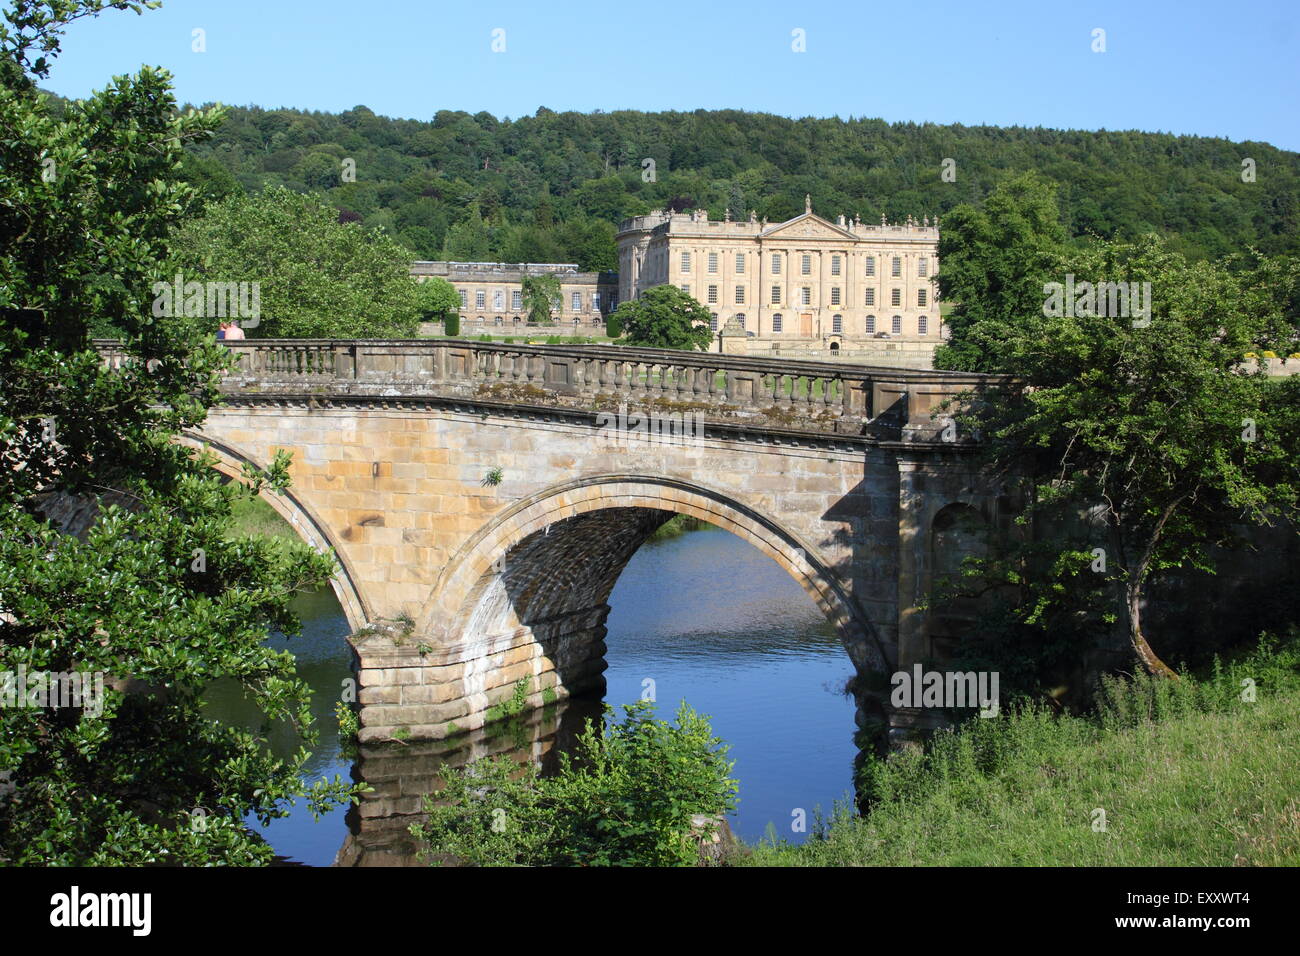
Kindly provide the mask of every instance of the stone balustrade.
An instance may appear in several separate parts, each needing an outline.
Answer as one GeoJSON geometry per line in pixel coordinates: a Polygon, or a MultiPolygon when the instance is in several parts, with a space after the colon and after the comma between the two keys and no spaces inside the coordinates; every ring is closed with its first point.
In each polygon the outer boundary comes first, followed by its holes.
{"type": "MultiPolygon", "coordinates": [[[[799,361],[620,346],[521,345],[448,339],[408,340],[254,339],[222,343],[236,355],[236,366],[222,384],[226,394],[413,397],[436,396],[502,401],[517,404],[601,408],[619,405],[660,407],[667,413],[695,410],[707,419],[763,419],[770,425],[794,429],[859,433],[870,423],[885,437],[896,431],[914,441],[933,437],[941,404],[959,394],[984,389],[993,379],[986,375],[867,366],[842,362],[799,361]]],[[[127,358],[116,342],[97,342],[110,366],[127,358]]]]}

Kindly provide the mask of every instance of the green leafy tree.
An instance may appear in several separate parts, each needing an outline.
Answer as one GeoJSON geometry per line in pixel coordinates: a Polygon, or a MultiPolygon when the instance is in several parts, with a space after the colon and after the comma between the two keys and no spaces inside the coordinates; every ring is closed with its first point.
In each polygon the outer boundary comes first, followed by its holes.
{"type": "Polygon", "coordinates": [[[682,703],[674,724],[654,719],[652,703],[642,702],[624,708],[624,719],[603,729],[589,722],[572,755],[562,754],[559,774],[543,778],[531,764],[522,770],[516,762],[501,757],[480,761],[467,768],[442,767],[443,786],[436,800],[426,799],[427,821],[412,827],[412,832],[425,841],[427,852],[471,865],[582,866],[690,866],[700,861],[696,840],[707,840],[720,819],[735,808],[736,788],[724,744],[712,733],[707,720],[682,703]],[[693,821],[700,815],[711,823],[702,828],[693,821]]]}
{"type": "Polygon", "coordinates": [[[458,314],[460,307],[459,293],[451,283],[437,275],[417,283],[419,316],[425,321],[444,320],[453,314],[458,314]]]}
{"type": "Polygon", "coordinates": [[[522,304],[528,315],[528,324],[548,326],[553,324],[553,313],[559,309],[561,290],[559,278],[551,272],[537,275],[526,275],[522,281],[522,304]]]}
{"type": "Polygon", "coordinates": [[[421,316],[418,286],[410,280],[411,253],[384,232],[368,230],[355,223],[339,223],[337,212],[313,197],[274,187],[258,195],[237,195],[207,207],[203,215],[186,222],[174,239],[172,260],[163,275],[179,272],[188,280],[259,282],[261,322],[251,332],[260,337],[412,338],[421,316]]]}
{"type": "Polygon", "coordinates": [[[628,345],[689,350],[707,350],[712,341],[713,334],[710,328],[710,313],[693,297],[673,285],[663,285],[649,288],[638,298],[620,303],[615,311],[614,316],[624,329],[624,340],[628,345]]]}
{"type": "Polygon", "coordinates": [[[1038,174],[1028,173],[1000,184],[981,208],[962,204],[944,218],[938,249],[942,266],[937,280],[942,300],[953,305],[945,321],[951,338],[936,350],[935,367],[968,371],[988,371],[1000,366],[999,356],[1006,327],[1042,309],[1044,282],[1055,280],[1065,233],[1061,225],[1055,185],[1038,174]]]}
{"type": "Polygon", "coordinates": [[[1001,327],[999,348],[982,362],[988,370],[1015,375],[1021,385],[989,396],[970,416],[984,436],[995,469],[1029,477],[1030,516],[1037,518],[1039,566],[1050,570],[1028,579],[1010,568],[1005,582],[1020,586],[1038,580],[1021,601],[1022,621],[1044,621],[1078,597],[1078,581],[1103,620],[1121,622],[1139,662],[1153,674],[1174,674],[1154,648],[1143,622],[1143,607],[1152,582],[1181,568],[1213,572],[1210,545],[1238,545],[1238,526],[1295,522],[1300,514],[1300,379],[1273,380],[1242,365],[1242,356],[1255,342],[1296,342],[1296,330],[1286,300],[1297,279],[1295,263],[1263,259],[1243,269],[1239,263],[1191,262],[1152,235],[1135,244],[1099,241],[1059,255],[1052,271],[1079,281],[1125,283],[1136,293],[1149,282],[1149,315],[1081,300],[1061,310],[1043,302],[1007,317],[1001,327]],[[1089,544],[1066,545],[1051,531],[1084,512],[1097,538],[1089,544]]]}
{"type": "Polygon", "coordinates": [[[91,0],[13,3],[0,30],[0,115],[6,172],[0,178],[0,493],[0,671],[24,675],[37,693],[0,708],[0,771],[7,783],[0,807],[0,864],[266,864],[271,848],[243,826],[246,815],[270,822],[305,795],[318,813],[352,797],[356,789],[337,779],[305,787],[302,777],[314,739],[307,686],[297,677],[291,656],[263,646],[269,628],[297,631],[289,601],[296,591],[319,586],[333,570],[333,559],[299,543],[280,552],[271,542],[231,535],[232,500],[287,485],[288,456],[281,453],[264,473],[247,468],[244,481],[226,482],[208,458],[176,440],[182,431],[201,426],[229,360],[210,336],[197,336],[188,321],[151,314],[152,283],[167,252],[167,239],[197,199],[182,170],[182,144],[211,135],[222,110],[178,112],[166,71],[147,68],[57,112],[34,84],[46,76],[66,23],[110,9],[141,11],[147,4],[91,0]],[[206,718],[201,695],[218,678],[237,681],[265,715],[267,727],[254,733],[206,718]],[[127,364],[110,370],[91,344],[92,317],[105,318],[123,334],[127,364]],[[267,740],[272,725],[298,731],[303,747],[285,758],[272,753],[267,740]],[[38,691],[59,684],[58,706],[38,691]]]}

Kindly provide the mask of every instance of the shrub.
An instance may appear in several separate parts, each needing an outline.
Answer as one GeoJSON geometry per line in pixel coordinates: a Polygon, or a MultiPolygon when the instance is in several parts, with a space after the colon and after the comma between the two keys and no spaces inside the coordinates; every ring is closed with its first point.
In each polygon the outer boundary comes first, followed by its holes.
{"type": "Polygon", "coordinates": [[[653,704],[641,702],[625,707],[623,720],[599,729],[589,720],[572,757],[563,753],[558,774],[543,778],[532,765],[521,770],[517,763],[500,757],[479,761],[464,769],[442,767],[443,790],[425,800],[426,822],[411,826],[411,832],[426,843],[426,853],[473,865],[655,865],[694,865],[699,859],[692,819],[697,814],[714,821],[735,808],[736,787],[723,743],[713,735],[707,720],[682,703],[674,725],[653,718],[653,704]]]}
{"type": "Polygon", "coordinates": [[[614,315],[610,315],[606,321],[606,335],[613,339],[619,338],[623,333],[623,327],[621,319],[614,315]]]}
{"type": "Polygon", "coordinates": [[[459,335],[460,331],[460,318],[458,314],[450,311],[446,316],[444,328],[445,334],[449,337],[455,337],[459,335]]]}

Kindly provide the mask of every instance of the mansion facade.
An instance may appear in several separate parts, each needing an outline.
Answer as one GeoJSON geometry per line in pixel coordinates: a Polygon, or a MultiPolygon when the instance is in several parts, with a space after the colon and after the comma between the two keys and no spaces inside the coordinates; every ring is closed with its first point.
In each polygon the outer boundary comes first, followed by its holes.
{"type": "Polygon", "coordinates": [[[529,326],[527,312],[522,303],[522,282],[525,276],[554,274],[560,281],[560,300],[553,312],[554,325],[544,329],[548,334],[603,335],[607,317],[618,304],[617,276],[612,273],[580,272],[577,264],[557,263],[523,263],[519,264],[435,261],[417,261],[412,264],[411,275],[419,281],[435,276],[446,279],[460,295],[461,334],[508,334],[515,332],[539,331],[536,326],[529,326]]]}
{"type": "Polygon", "coordinates": [[[944,339],[935,279],[938,271],[938,220],[872,225],[840,216],[835,224],[814,214],[806,197],[804,213],[783,223],[770,224],[751,215],[748,221],[711,221],[704,209],[681,214],[666,211],[623,221],[618,231],[619,297],[627,300],[656,285],[673,284],[694,297],[712,314],[712,327],[720,333],[713,347],[726,351],[816,356],[843,355],[890,364],[930,367],[934,347],[944,339]]]}
{"type": "MultiPolygon", "coordinates": [[[[651,287],[672,283],[695,298],[710,313],[714,352],[811,358],[846,357],[872,364],[931,369],[934,349],[945,337],[937,295],[939,220],[872,225],[840,216],[835,224],[814,214],[806,197],[804,214],[773,226],[751,214],[748,221],[710,220],[705,210],[677,213],[666,211],[624,220],[617,231],[619,273],[580,272],[576,264],[499,263],[423,261],[412,263],[411,274],[420,282],[435,275],[449,281],[460,295],[460,334],[603,336],[607,319],[621,301],[634,299],[651,287]],[[562,289],[551,327],[530,326],[522,300],[522,281],[527,275],[554,274],[562,289]]],[[[430,323],[424,332],[441,331],[439,323],[430,323]]]]}

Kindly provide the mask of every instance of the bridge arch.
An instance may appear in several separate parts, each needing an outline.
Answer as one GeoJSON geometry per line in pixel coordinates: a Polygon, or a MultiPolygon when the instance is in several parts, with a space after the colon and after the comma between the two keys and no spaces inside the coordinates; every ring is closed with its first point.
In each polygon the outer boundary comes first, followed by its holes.
{"type": "Polygon", "coordinates": [[[696,517],[735,534],[768,556],[796,580],[831,622],[858,670],[887,672],[889,657],[873,628],[847,592],[840,579],[812,545],[774,519],[720,491],[697,482],[640,474],[604,474],[567,481],[521,499],[475,532],[445,566],[415,622],[415,631],[442,644],[490,639],[509,631],[571,616],[598,616],[602,623],[607,599],[626,563],[652,532],[676,513],[696,517]]]}
{"type": "MultiPolygon", "coordinates": [[[[319,551],[333,550],[340,568],[329,582],[353,631],[363,628],[371,618],[371,612],[356,584],[356,574],[340,548],[328,526],[290,487],[285,492],[260,495],[297,533],[303,541],[319,551]]],[[[193,447],[210,451],[215,459],[215,468],[232,479],[241,480],[243,464],[247,463],[261,469],[269,465],[229,441],[216,439],[197,431],[185,431],[182,440],[193,447]]]]}

